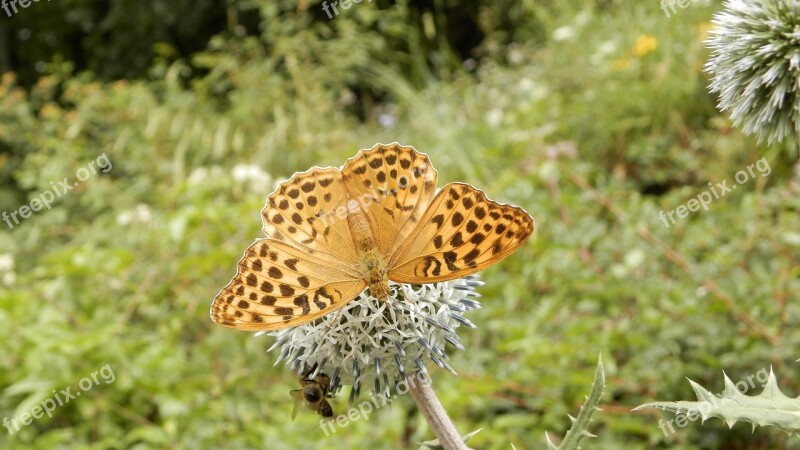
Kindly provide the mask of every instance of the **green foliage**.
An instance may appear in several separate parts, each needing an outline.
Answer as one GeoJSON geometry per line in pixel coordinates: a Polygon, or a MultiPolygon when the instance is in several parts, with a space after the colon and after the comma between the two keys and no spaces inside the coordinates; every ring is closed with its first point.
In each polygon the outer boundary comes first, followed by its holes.
{"type": "Polygon", "coordinates": [[[788,433],[797,433],[800,429],[800,397],[792,398],[786,396],[779,389],[775,374],[771,371],[760,395],[747,396],[724,374],[725,387],[720,396],[715,395],[694,381],[689,381],[698,399],[697,402],[684,401],[668,402],[649,402],[634,409],[654,408],[685,415],[689,417],[700,417],[702,422],[712,417],[720,418],[731,428],[739,421],[750,422],[755,430],[756,425],[761,426],[772,426],[788,433]]]}
{"type": "Polygon", "coordinates": [[[104,79],[137,78],[146,76],[153,65],[174,61],[187,54],[202,50],[210,37],[225,30],[229,25],[234,32],[237,26],[243,30],[246,11],[238,12],[232,5],[244,2],[235,0],[224,2],[212,0],[153,0],[146,2],[130,0],[63,0],[29,2],[25,9],[17,3],[17,13],[8,18],[5,11],[0,10],[3,21],[0,32],[4,42],[0,46],[0,71],[13,70],[19,73],[25,85],[29,86],[42,74],[63,66],[89,71],[104,79]]]}
{"type": "MultiPolygon", "coordinates": [[[[433,369],[434,387],[460,430],[484,429],[469,442],[478,449],[540,449],[542,432],[567,433],[564,415],[577,409],[595,372],[593,355],[604,352],[609,394],[602,414],[594,415],[592,449],[732,449],[744,441],[748,449],[800,449],[800,440],[768,427],[755,435],[737,426],[731,432],[714,421],[665,436],[652,416],[628,412],[653,398],[680,398],[685,375],[707,386],[710,368],[725,368],[734,379],[769,361],[779,373],[793,373],[800,337],[796,330],[800,287],[800,188],[783,148],[764,148],[735,131],[705,89],[702,41],[713,8],[697,1],[668,20],[656,6],[629,2],[502,2],[479,17],[489,39],[462,69],[452,49],[438,41],[446,14],[432,13],[433,34],[426,34],[407,5],[358,4],[334,20],[315,18],[284,1],[253,1],[260,23],[258,34],[212,37],[207,49],[184,59],[153,62],[151,78],[108,82],[93,73],[77,73],[54,65],[29,89],[10,73],[0,81],[0,212],[16,210],[104,153],[114,165],[108,173],[99,173],[11,230],[0,221],[0,417],[15,417],[109,363],[117,380],[96,387],[11,436],[0,428],[0,448],[268,448],[272,449],[409,448],[432,435],[408,397],[326,437],[312,413],[289,422],[295,378],[264,352],[271,341],[215,326],[207,316],[211,299],[230,279],[245,247],[261,234],[259,211],[275,183],[311,166],[339,165],[360,148],[396,140],[430,154],[441,183],[464,180],[484,190],[490,198],[523,206],[537,219],[537,229],[528,245],[483,274],[483,308],[470,318],[480,328],[462,335],[467,350],[450,357],[458,378],[433,369]],[[667,228],[658,218],[658,210],[670,211],[765,156],[773,170],[667,228]],[[519,27],[506,31],[504,14],[519,27]]],[[[346,410],[346,395],[332,400],[335,412],[346,410]]],[[[798,390],[797,377],[780,380],[784,388],[798,390]]]]}

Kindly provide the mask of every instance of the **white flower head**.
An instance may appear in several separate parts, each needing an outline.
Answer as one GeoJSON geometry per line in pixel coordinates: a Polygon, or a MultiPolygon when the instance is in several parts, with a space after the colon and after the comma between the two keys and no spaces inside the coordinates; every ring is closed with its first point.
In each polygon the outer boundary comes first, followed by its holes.
{"type": "Polygon", "coordinates": [[[117,223],[121,225],[129,225],[133,223],[142,223],[146,224],[152,222],[153,216],[151,209],[148,205],[139,203],[133,209],[123,212],[117,216],[117,223]]]}
{"type": "Polygon", "coordinates": [[[258,166],[254,165],[237,164],[232,170],[232,175],[235,181],[252,186],[257,191],[261,191],[266,189],[272,184],[272,176],[258,166]]]}
{"type": "Polygon", "coordinates": [[[569,41],[573,39],[575,35],[574,29],[570,26],[564,25],[554,30],[552,37],[554,41],[558,42],[563,41],[569,41]]]}
{"type": "Polygon", "coordinates": [[[490,110],[486,114],[486,120],[490,125],[495,127],[500,125],[502,123],[504,115],[502,110],[495,108],[490,110]]]}
{"type": "Polygon", "coordinates": [[[294,371],[302,373],[316,366],[315,372],[308,376],[313,379],[318,373],[326,373],[331,378],[331,392],[336,392],[343,385],[352,385],[350,401],[358,397],[362,385],[366,386],[377,395],[384,393],[389,396],[392,388],[405,379],[407,374],[426,371],[426,360],[452,372],[445,349],[447,343],[457,349],[463,349],[455,330],[461,325],[475,328],[474,324],[460,314],[480,307],[474,287],[484,284],[474,275],[453,281],[419,285],[390,283],[391,294],[386,301],[381,301],[365,291],[339,311],[333,312],[311,323],[267,333],[277,339],[269,350],[280,349],[280,355],[275,364],[284,361],[294,371]]]}
{"type": "Polygon", "coordinates": [[[222,168],[218,166],[204,167],[201,166],[193,169],[187,180],[189,184],[194,186],[199,185],[206,183],[211,179],[218,179],[223,176],[223,172],[222,168]]]}
{"type": "Polygon", "coordinates": [[[711,92],[719,94],[718,107],[724,111],[728,111],[735,125],[742,127],[745,134],[755,134],[760,142],[766,138],[769,143],[782,141],[785,136],[800,132],[800,0],[755,1],[727,0],[723,2],[723,11],[715,15],[712,21],[714,26],[707,41],[712,53],[705,70],[713,76],[710,88],[711,92]]]}
{"type": "Polygon", "coordinates": [[[12,254],[0,254],[0,272],[8,272],[13,271],[14,267],[14,258],[12,254]]]}
{"type": "Polygon", "coordinates": [[[16,281],[16,273],[12,272],[5,272],[7,273],[3,273],[2,278],[3,284],[10,286],[14,285],[16,281]]]}
{"type": "Polygon", "coordinates": [[[594,53],[591,54],[589,58],[589,62],[594,65],[606,64],[606,60],[610,57],[617,53],[619,45],[614,39],[600,42],[596,47],[594,53]]]}

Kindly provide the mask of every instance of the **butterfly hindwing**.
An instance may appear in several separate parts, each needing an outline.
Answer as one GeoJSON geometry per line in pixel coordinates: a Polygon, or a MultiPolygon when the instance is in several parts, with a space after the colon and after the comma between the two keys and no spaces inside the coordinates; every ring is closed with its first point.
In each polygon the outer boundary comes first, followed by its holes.
{"type": "Polygon", "coordinates": [[[269,238],[258,240],[249,247],[239,262],[237,274],[226,287],[221,290],[211,305],[211,317],[217,323],[224,326],[245,330],[273,330],[306,323],[342,307],[362,292],[366,284],[350,266],[330,264],[310,259],[308,254],[282,241],[269,238]]]}
{"type": "Polygon", "coordinates": [[[534,230],[534,219],[521,208],[488,200],[483,192],[467,184],[461,183],[450,183],[441,189],[413,232],[392,257],[389,264],[389,278],[393,281],[403,283],[429,283],[459,278],[484,269],[505,257],[525,242],[534,230]]]}

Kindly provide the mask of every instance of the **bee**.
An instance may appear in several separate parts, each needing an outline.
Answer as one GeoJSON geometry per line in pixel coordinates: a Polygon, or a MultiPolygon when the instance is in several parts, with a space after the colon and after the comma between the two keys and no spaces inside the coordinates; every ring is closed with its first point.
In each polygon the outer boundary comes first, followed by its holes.
{"type": "Polygon", "coordinates": [[[295,403],[292,413],[292,420],[294,420],[299,410],[300,403],[304,400],[308,409],[316,412],[321,416],[327,418],[333,417],[332,405],[325,399],[333,397],[330,391],[330,378],[322,372],[312,379],[308,377],[315,371],[317,366],[316,364],[299,376],[300,389],[290,391],[290,395],[295,399],[295,403]]]}

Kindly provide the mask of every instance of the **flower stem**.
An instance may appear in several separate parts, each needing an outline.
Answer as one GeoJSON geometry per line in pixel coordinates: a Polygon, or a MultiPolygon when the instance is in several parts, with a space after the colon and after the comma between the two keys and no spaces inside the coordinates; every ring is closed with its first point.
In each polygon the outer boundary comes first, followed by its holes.
{"type": "Polygon", "coordinates": [[[467,447],[449,416],[435,394],[429,383],[409,383],[409,391],[414,399],[418,407],[437,436],[440,444],[445,450],[467,450],[467,447]]]}

